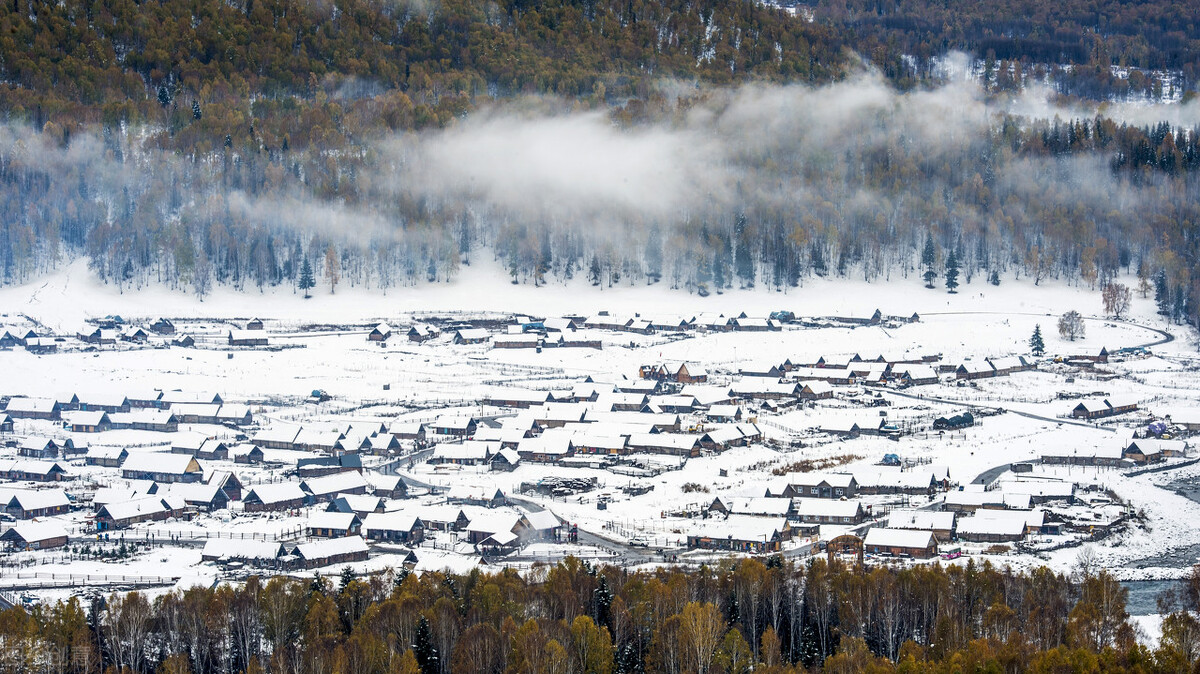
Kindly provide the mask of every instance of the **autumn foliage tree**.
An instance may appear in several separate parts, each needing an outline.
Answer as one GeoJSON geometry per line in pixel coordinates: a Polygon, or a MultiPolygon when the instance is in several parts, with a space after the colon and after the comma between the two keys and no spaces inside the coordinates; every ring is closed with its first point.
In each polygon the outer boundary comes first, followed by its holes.
{"type": "Polygon", "coordinates": [[[1127,286],[1117,283],[1108,283],[1102,290],[1102,296],[1105,312],[1114,318],[1121,319],[1129,309],[1132,298],[1132,292],[1127,286]]]}
{"type": "Polygon", "coordinates": [[[648,573],[593,566],[575,558],[522,573],[385,573],[333,583],[323,578],[252,578],[242,585],[168,592],[149,600],[138,593],[114,594],[85,612],[78,600],[0,611],[0,644],[4,649],[3,671],[65,673],[111,671],[204,673],[285,671],[426,674],[528,672],[535,674],[641,672],[728,674],[755,672],[789,674],[820,669],[835,672],[1074,671],[1138,671],[1150,674],[1190,672],[1200,647],[1200,567],[1163,600],[1163,641],[1153,650],[1138,643],[1126,609],[1126,590],[1106,571],[1083,566],[1075,579],[1040,568],[1025,574],[971,561],[964,565],[861,568],[817,559],[803,564],[772,558],[721,561],[695,570],[663,568],[648,573]],[[596,623],[594,598],[611,592],[607,625],[596,623]]]}

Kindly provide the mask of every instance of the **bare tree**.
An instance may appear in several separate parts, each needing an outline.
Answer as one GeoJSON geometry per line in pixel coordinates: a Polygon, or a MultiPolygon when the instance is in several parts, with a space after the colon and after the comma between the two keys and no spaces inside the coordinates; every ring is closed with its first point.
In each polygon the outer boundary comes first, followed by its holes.
{"type": "Polygon", "coordinates": [[[1132,295],[1131,291],[1127,286],[1117,283],[1110,283],[1105,285],[1102,291],[1102,296],[1106,314],[1107,314],[1119,319],[1127,312],[1130,306],[1132,295]]]}
{"type": "Polygon", "coordinates": [[[1072,342],[1085,336],[1085,328],[1082,316],[1076,310],[1071,310],[1061,316],[1058,323],[1059,334],[1072,342]]]}
{"type": "Polygon", "coordinates": [[[132,592],[125,595],[114,594],[110,597],[104,613],[102,624],[109,649],[113,656],[118,669],[128,668],[135,671],[141,670],[146,655],[153,611],[149,602],[139,592],[132,592]]]}

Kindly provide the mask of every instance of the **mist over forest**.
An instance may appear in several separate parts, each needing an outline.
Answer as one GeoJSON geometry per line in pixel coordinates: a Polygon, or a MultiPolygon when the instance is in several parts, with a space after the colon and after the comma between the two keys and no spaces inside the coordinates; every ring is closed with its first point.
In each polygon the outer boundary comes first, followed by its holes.
{"type": "Polygon", "coordinates": [[[819,275],[916,284],[927,239],[938,268],[953,254],[966,281],[1048,277],[1098,287],[1119,273],[1135,271],[1155,287],[1161,310],[1180,321],[1200,319],[1197,236],[1200,105],[1191,91],[1191,62],[1138,57],[1119,39],[1087,55],[1093,75],[1106,59],[1177,69],[1170,78],[1134,68],[1122,94],[1090,98],[1072,95],[1086,69],[1042,71],[1023,60],[937,52],[915,43],[903,60],[864,37],[852,52],[834,17],[808,23],[767,7],[711,3],[502,5],[490,13],[468,3],[363,3],[345,11],[274,1],[208,8],[202,17],[174,1],[149,8],[167,31],[119,32],[126,6],[36,6],[38,22],[6,6],[0,16],[18,38],[0,45],[7,82],[0,93],[0,201],[9,217],[0,222],[0,284],[23,284],[84,255],[102,281],[131,290],[159,283],[204,297],[216,284],[249,291],[297,287],[306,261],[322,286],[392,288],[450,281],[462,265],[494,257],[517,283],[544,284],[582,277],[595,286],[658,284],[701,294],[746,287],[792,289],[819,275]],[[286,60],[287,69],[267,69],[273,42],[239,40],[205,27],[260,28],[314,58],[286,60]],[[44,45],[77,37],[105,58],[77,61],[44,45]],[[1187,93],[1167,97],[1163,81],[1187,93]]]}

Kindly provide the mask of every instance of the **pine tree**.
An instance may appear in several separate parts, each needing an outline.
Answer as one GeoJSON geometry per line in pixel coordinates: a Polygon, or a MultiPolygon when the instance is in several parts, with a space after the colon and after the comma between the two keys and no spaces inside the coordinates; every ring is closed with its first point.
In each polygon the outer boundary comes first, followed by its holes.
{"type": "Polygon", "coordinates": [[[340,577],[339,589],[339,593],[344,592],[349,585],[355,578],[353,570],[349,565],[343,567],[340,577]]]}
{"type": "Polygon", "coordinates": [[[957,253],[952,249],[946,261],[945,280],[945,284],[949,293],[956,293],[956,289],[959,285],[958,281],[959,271],[959,263],[957,253]]]}
{"type": "Polygon", "coordinates": [[[315,280],[313,270],[308,258],[304,257],[302,263],[299,281],[299,287],[304,293],[305,299],[310,297],[309,291],[315,287],[315,280]]]}
{"type": "Polygon", "coordinates": [[[613,594],[608,585],[607,578],[601,574],[596,588],[593,592],[593,601],[594,607],[593,616],[597,625],[604,627],[608,627],[610,623],[610,609],[613,599],[613,594]]]}
{"type": "Polygon", "coordinates": [[[728,236],[718,234],[713,237],[713,247],[715,251],[713,259],[713,286],[718,293],[730,285],[730,270],[731,246],[728,236]]]}
{"type": "Polygon", "coordinates": [[[742,287],[753,287],[755,280],[755,267],[751,251],[752,232],[748,231],[746,216],[740,212],[735,221],[735,233],[737,247],[734,254],[735,273],[742,287]]]}
{"type": "Polygon", "coordinates": [[[202,113],[201,108],[198,101],[194,101],[192,107],[192,112],[194,120],[198,121],[202,119],[202,113]]]}
{"type": "Polygon", "coordinates": [[[616,668],[617,674],[639,674],[644,671],[644,658],[633,640],[630,640],[624,647],[620,649],[617,657],[616,668]]]}
{"type": "Polygon", "coordinates": [[[823,248],[814,242],[811,246],[810,253],[811,265],[815,274],[822,277],[826,276],[827,270],[823,248]]]}
{"type": "Polygon", "coordinates": [[[594,254],[589,267],[588,279],[593,286],[601,286],[601,267],[598,255],[594,254]]]}
{"type": "Polygon", "coordinates": [[[393,581],[394,588],[400,588],[412,572],[407,568],[403,566],[396,570],[393,581]]]}
{"type": "Polygon", "coordinates": [[[1000,276],[998,271],[994,270],[990,272],[989,279],[989,283],[995,286],[1000,285],[1000,276]]]}
{"type": "Polygon", "coordinates": [[[1037,325],[1035,325],[1035,329],[1030,339],[1029,344],[1030,349],[1033,355],[1040,358],[1045,352],[1045,345],[1040,328],[1040,324],[1037,325]]]}
{"type": "Polygon", "coordinates": [[[936,259],[936,250],[931,235],[927,234],[921,258],[921,263],[925,270],[923,276],[927,288],[933,288],[933,280],[937,275],[934,266],[936,259]]]}
{"type": "Polygon", "coordinates": [[[415,642],[412,647],[422,674],[437,674],[440,670],[440,660],[438,651],[433,642],[433,638],[430,626],[426,617],[422,615],[419,620],[415,637],[415,642]]]}
{"type": "Polygon", "coordinates": [[[164,108],[171,106],[172,98],[171,93],[165,84],[159,86],[157,93],[157,99],[160,105],[164,108]]]}
{"type": "Polygon", "coordinates": [[[661,279],[663,259],[663,242],[661,233],[657,224],[654,224],[648,233],[645,257],[646,271],[648,280],[652,283],[656,283],[661,279]]]}
{"type": "Polygon", "coordinates": [[[1170,295],[1165,270],[1160,270],[1155,277],[1155,301],[1160,315],[1168,315],[1170,306],[1170,295]]]}

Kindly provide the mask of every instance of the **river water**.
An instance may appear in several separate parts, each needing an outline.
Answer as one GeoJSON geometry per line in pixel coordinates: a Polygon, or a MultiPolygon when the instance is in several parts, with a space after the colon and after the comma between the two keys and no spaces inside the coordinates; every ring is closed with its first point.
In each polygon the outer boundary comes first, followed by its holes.
{"type": "Polygon", "coordinates": [[[1180,581],[1172,580],[1141,580],[1137,581],[1125,581],[1120,584],[1129,591],[1127,602],[1127,612],[1132,616],[1158,614],[1157,599],[1162,592],[1178,585],[1180,581]]]}

